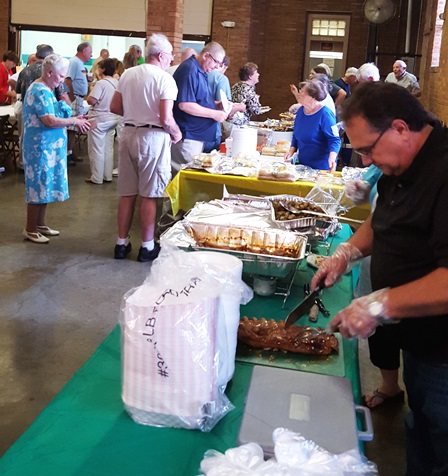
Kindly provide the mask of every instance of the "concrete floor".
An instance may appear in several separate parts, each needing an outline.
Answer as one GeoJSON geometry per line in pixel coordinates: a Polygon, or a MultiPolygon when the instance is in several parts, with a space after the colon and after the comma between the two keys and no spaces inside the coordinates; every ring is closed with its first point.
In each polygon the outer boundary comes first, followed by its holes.
{"type": "MultiPolygon", "coordinates": [[[[26,210],[24,196],[23,176],[8,168],[0,180],[0,316],[0,456],[6,451],[85,362],[117,323],[119,309],[122,296],[127,290],[142,283],[148,272],[150,264],[135,261],[139,242],[137,222],[131,233],[134,248],[131,259],[119,261],[113,259],[113,249],[115,244],[117,199],[115,191],[115,182],[98,186],[84,183],[89,169],[83,143],[84,162],[69,169],[70,199],[63,203],[49,204],[47,212],[47,224],[61,231],[61,236],[52,238],[49,245],[39,245],[23,240],[21,233],[25,223],[26,210]]],[[[374,410],[373,417],[375,434],[374,441],[366,444],[366,456],[378,465],[380,476],[397,476],[404,473],[404,442],[403,419],[406,409],[405,405],[374,410]]],[[[365,342],[360,344],[360,365],[363,390],[372,390],[378,386],[378,375],[368,361],[365,342]]]]}

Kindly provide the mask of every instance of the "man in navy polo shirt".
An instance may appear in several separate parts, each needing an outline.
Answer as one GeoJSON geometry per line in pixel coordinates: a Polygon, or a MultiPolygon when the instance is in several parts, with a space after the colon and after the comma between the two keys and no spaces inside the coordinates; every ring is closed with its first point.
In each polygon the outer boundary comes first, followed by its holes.
{"type": "Polygon", "coordinates": [[[174,106],[173,112],[175,120],[179,126],[182,133],[182,140],[172,146],[172,156],[171,161],[173,178],[183,165],[191,161],[193,156],[202,152],[205,142],[210,142],[215,139],[216,127],[217,122],[221,123],[227,118],[228,113],[218,109],[209,90],[207,73],[213,71],[221,65],[225,55],[225,51],[221,45],[215,42],[211,42],[206,45],[199,55],[194,55],[180,64],[174,74],[178,89],[178,96],[174,106]]]}

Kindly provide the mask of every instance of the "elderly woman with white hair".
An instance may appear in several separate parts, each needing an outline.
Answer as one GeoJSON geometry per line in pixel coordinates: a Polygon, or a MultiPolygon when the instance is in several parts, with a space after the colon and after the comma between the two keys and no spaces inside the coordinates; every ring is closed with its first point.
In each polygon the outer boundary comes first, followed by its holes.
{"type": "Polygon", "coordinates": [[[27,221],[23,234],[24,238],[36,243],[48,243],[48,236],[54,236],[59,235],[59,231],[52,229],[46,225],[45,220],[46,209],[49,202],[64,201],[69,198],[67,175],[67,137],[66,126],[77,126],[82,133],[90,129],[90,123],[82,117],[71,117],[72,110],[63,100],[57,101],[53,90],[64,81],[70,62],[65,58],[56,54],[51,54],[44,59],[42,67],[42,77],[33,82],[27,91],[23,103],[23,114],[24,130],[23,149],[25,176],[25,187],[27,207],[27,221]]]}

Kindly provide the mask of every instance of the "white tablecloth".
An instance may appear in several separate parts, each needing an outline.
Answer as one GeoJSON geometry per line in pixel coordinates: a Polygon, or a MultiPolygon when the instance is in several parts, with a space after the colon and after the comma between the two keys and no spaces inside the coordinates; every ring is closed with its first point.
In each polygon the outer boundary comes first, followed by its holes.
{"type": "Polygon", "coordinates": [[[2,105],[4,106],[0,106],[0,115],[8,115],[8,113],[10,117],[15,117],[14,108],[14,106],[10,105],[2,105]]]}

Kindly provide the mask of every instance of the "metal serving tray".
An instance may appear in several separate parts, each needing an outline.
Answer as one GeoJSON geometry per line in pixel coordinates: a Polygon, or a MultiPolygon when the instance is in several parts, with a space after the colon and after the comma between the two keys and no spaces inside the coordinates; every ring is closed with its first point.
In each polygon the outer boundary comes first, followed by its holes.
{"type": "Polygon", "coordinates": [[[185,222],[184,227],[197,244],[191,245],[191,249],[209,251],[219,251],[231,254],[243,260],[243,272],[249,274],[263,275],[282,278],[290,275],[295,271],[299,262],[304,258],[306,249],[307,239],[305,235],[277,229],[259,229],[234,227],[227,225],[218,225],[190,222],[185,222]],[[289,256],[281,256],[282,252],[289,256]]]}
{"type": "MultiPolygon", "coordinates": [[[[280,229],[287,230],[296,230],[300,232],[303,229],[308,229],[311,227],[316,227],[320,229],[325,229],[330,227],[332,223],[331,219],[326,220],[317,216],[302,217],[290,220],[277,220],[273,203],[276,200],[286,200],[301,203],[313,203],[313,201],[292,195],[276,195],[274,196],[269,196],[263,197],[271,202],[271,217],[273,221],[280,229]]],[[[302,212],[306,214],[306,211],[302,212]]]]}

